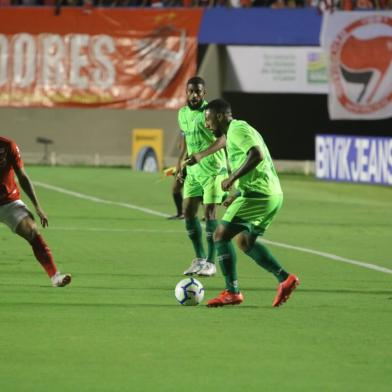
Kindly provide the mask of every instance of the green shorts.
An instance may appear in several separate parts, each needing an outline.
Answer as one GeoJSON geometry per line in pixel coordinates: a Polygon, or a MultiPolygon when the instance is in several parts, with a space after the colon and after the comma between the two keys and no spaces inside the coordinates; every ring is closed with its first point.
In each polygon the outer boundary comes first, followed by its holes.
{"type": "Polygon", "coordinates": [[[251,234],[257,236],[263,235],[266,230],[281,207],[283,202],[283,194],[253,198],[240,196],[236,198],[226,211],[222,218],[223,224],[228,223],[243,227],[243,230],[247,230],[251,234]]]}
{"type": "Polygon", "coordinates": [[[203,204],[220,204],[226,195],[226,192],[222,191],[221,185],[222,181],[227,177],[227,173],[214,176],[196,176],[193,174],[188,174],[185,180],[183,194],[183,199],[194,197],[202,197],[203,204]]]}

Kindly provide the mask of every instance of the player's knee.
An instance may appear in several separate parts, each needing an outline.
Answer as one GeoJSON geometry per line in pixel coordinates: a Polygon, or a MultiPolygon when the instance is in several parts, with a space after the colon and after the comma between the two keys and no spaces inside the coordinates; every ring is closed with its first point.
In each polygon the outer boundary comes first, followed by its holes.
{"type": "Polygon", "coordinates": [[[16,233],[25,239],[29,242],[30,242],[35,238],[38,233],[38,228],[34,220],[29,217],[21,221],[16,230],[16,233]]]}
{"type": "Polygon", "coordinates": [[[27,240],[30,242],[34,240],[34,239],[38,234],[38,228],[34,221],[33,224],[30,226],[29,227],[27,232],[28,238],[27,240]]]}
{"type": "Polygon", "coordinates": [[[220,225],[219,225],[215,231],[214,234],[214,242],[225,240],[225,230],[224,226],[220,225]]]}
{"type": "Polygon", "coordinates": [[[239,248],[244,252],[246,252],[253,247],[254,243],[254,239],[248,235],[244,234],[246,233],[241,233],[236,237],[236,241],[239,248]]]}
{"type": "Polygon", "coordinates": [[[195,218],[196,214],[196,213],[193,208],[192,208],[188,206],[184,206],[184,215],[185,219],[191,219],[195,218]]]}
{"type": "Polygon", "coordinates": [[[208,204],[210,205],[206,205],[205,210],[205,219],[208,220],[215,220],[216,218],[216,205],[214,204],[208,204]]]}
{"type": "Polygon", "coordinates": [[[249,245],[246,237],[240,236],[239,235],[237,239],[236,237],[236,242],[238,247],[244,252],[249,248],[249,245]]]}
{"type": "Polygon", "coordinates": [[[190,199],[186,199],[184,202],[183,207],[185,219],[191,219],[195,218],[198,210],[198,203],[195,202],[190,199]]]}
{"type": "Polygon", "coordinates": [[[175,181],[172,188],[172,192],[175,193],[180,193],[182,191],[183,185],[181,182],[177,181],[175,181]]]}

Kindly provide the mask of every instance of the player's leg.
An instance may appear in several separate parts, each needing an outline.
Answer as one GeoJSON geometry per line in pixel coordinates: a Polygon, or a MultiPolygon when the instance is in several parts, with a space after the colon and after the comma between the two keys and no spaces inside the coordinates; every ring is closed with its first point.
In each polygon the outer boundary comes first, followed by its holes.
{"type": "Polygon", "coordinates": [[[221,188],[221,184],[225,177],[226,176],[221,175],[206,177],[201,180],[203,188],[203,202],[205,209],[204,214],[205,218],[206,238],[208,249],[205,266],[198,273],[199,276],[211,276],[216,273],[215,258],[216,249],[213,235],[217,227],[216,212],[216,206],[221,203],[226,193],[221,188]]]}
{"type": "Polygon", "coordinates": [[[268,248],[259,242],[256,242],[257,237],[258,236],[245,231],[236,236],[236,241],[239,248],[256,262],[260,266],[266,270],[271,273],[277,278],[280,283],[286,280],[289,275],[289,273],[285,270],[283,268],[275,257],[271,253],[268,248]]]}
{"type": "Polygon", "coordinates": [[[54,287],[62,287],[68,285],[71,281],[71,275],[67,274],[62,274],[58,271],[54,261],[52,253],[50,249],[40,233],[34,220],[29,215],[19,222],[15,230],[16,233],[30,243],[34,254],[39,263],[41,264],[50,278],[54,287]]]}
{"type": "Polygon", "coordinates": [[[184,199],[184,210],[185,224],[189,239],[191,240],[195,253],[195,257],[192,262],[189,268],[185,272],[184,270],[184,275],[191,275],[195,274],[202,268],[205,263],[205,252],[202,240],[202,228],[197,214],[201,201],[201,197],[195,196],[197,197],[188,197],[184,199]]]}
{"type": "Polygon", "coordinates": [[[202,228],[199,220],[197,214],[201,201],[201,197],[191,197],[184,199],[184,213],[186,229],[189,237],[194,247],[195,253],[197,257],[205,258],[205,253],[201,238],[202,228]]]}
{"type": "Polygon", "coordinates": [[[208,301],[206,306],[213,307],[217,307],[221,306],[239,304],[243,302],[243,296],[239,289],[236,262],[236,254],[231,240],[238,233],[244,229],[237,225],[231,224],[230,222],[222,221],[218,226],[214,234],[214,238],[216,246],[217,256],[225,282],[226,288],[219,296],[208,301]]]}
{"type": "Polygon", "coordinates": [[[203,276],[207,277],[215,275],[216,271],[215,260],[215,245],[213,236],[217,226],[216,213],[216,204],[204,204],[205,229],[206,233],[207,251],[206,261],[203,267],[197,273],[198,276],[203,276]]]}
{"type": "Polygon", "coordinates": [[[258,265],[270,272],[276,277],[279,283],[278,291],[272,306],[278,306],[285,302],[289,297],[292,291],[298,286],[299,282],[298,278],[294,275],[290,274],[283,268],[279,262],[271,253],[267,247],[256,240],[259,235],[262,235],[269,226],[280,209],[283,201],[282,196],[276,196],[261,198],[245,198],[242,207],[236,214],[237,219],[242,219],[246,218],[248,221],[248,230],[239,234],[236,239],[238,247],[254,260],[258,265]]]}
{"type": "Polygon", "coordinates": [[[215,245],[213,236],[215,231],[217,227],[216,212],[216,204],[205,204],[205,212],[204,216],[205,216],[206,237],[208,249],[207,256],[207,262],[211,263],[215,263],[215,245]]]}
{"type": "Polygon", "coordinates": [[[226,288],[229,292],[235,293],[239,292],[238,280],[236,264],[236,253],[231,239],[243,228],[238,228],[227,222],[222,221],[217,228],[214,235],[217,253],[217,258],[221,267],[223,274],[225,278],[226,288]]]}
{"type": "Polygon", "coordinates": [[[53,257],[51,251],[41,235],[39,234],[37,226],[34,220],[29,216],[27,216],[21,220],[15,229],[15,233],[22,237],[28,242],[29,242],[33,250],[33,252],[36,258],[45,270],[49,277],[51,277],[55,275],[57,271],[57,268],[54,262],[53,257]]]}
{"type": "Polygon", "coordinates": [[[18,200],[13,202],[0,206],[0,221],[4,223],[14,232],[29,242],[32,247],[35,256],[52,280],[52,284],[55,286],[62,286],[68,284],[71,279],[70,275],[62,275],[58,272],[50,250],[46,243],[38,231],[38,229],[32,214],[21,200],[18,200]]]}
{"type": "Polygon", "coordinates": [[[177,212],[176,215],[171,216],[167,219],[182,219],[184,218],[183,209],[183,198],[182,193],[183,183],[181,182],[175,177],[172,188],[172,195],[177,212]]]}

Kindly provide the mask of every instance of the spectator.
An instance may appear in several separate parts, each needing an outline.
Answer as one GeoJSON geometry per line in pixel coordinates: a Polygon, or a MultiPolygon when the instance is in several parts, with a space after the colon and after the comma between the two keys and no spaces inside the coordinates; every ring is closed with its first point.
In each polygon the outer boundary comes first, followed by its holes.
{"type": "Polygon", "coordinates": [[[374,9],[374,5],[372,1],[370,0],[357,0],[355,5],[355,9],[358,10],[370,10],[374,9]]]}
{"type": "Polygon", "coordinates": [[[275,1],[271,3],[270,8],[277,9],[286,8],[286,0],[275,0],[275,1]]]}

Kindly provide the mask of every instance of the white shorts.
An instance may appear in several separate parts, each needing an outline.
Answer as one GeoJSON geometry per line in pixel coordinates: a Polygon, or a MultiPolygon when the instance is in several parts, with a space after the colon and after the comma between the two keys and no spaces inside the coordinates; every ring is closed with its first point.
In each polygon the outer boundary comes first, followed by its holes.
{"type": "Polygon", "coordinates": [[[29,216],[33,218],[32,214],[23,201],[17,200],[0,206],[0,222],[6,224],[14,233],[19,223],[26,217],[29,216]]]}

